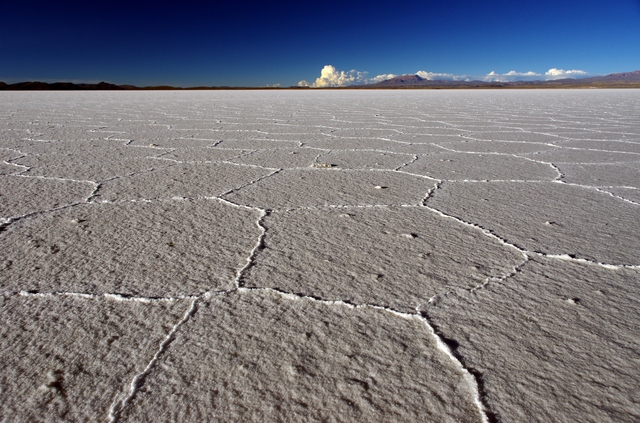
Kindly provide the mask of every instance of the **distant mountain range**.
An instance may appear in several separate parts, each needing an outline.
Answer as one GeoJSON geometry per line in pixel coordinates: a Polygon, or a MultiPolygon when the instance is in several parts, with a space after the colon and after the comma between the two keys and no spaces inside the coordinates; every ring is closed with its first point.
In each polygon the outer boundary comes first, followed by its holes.
{"type": "Polygon", "coordinates": [[[441,80],[429,80],[416,75],[403,75],[367,86],[373,88],[476,88],[486,87],[488,88],[509,87],[581,87],[585,86],[604,87],[635,87],[640,88],[640,69],[632,72],[616,73],[602,76],[574,79],[570,78],[550,80],[520,81],[503,82],[497,81],[483,81],[479,80],[463,81],[441,80]]]}
{"type": "MultiPolygon", "coordinates": [[[[343,87],[339,89],[373,89],[430,88],[434,89],[443,88],[580,88],[588,87],[603,88],[640,88],[640,70],[630,72],[616,73],[602,76],[574,79],[568,78],[566,79],[504,82],[475,80],[471,81],[429,80],[416,75],[403,75],[373,84],[343,87]]],[[[41,82],[24,82],[9,84],[0,81],[0,90],[29,91],[60,90],[58,91],[97,90],[107,91],[118,90],[227,90],[250,89],[272,90],[287,89],[305,89],[309,87],[290,87],[286,88],[264,87],[237,87],[217,86],[207,87],[203,86],[184,88],[168,86],[157,86],[139,87],[131,85],[118,85],[102,82],[95,84],[91,84],[64,82],[49,83],[41,82]]]]}

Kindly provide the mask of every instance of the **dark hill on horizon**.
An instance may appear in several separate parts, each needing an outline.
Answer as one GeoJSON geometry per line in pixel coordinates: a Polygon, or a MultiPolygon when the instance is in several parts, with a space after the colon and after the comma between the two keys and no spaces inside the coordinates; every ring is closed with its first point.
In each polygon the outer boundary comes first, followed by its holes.
{"type": "Polygon", "coordinates": [[[3,82],[0,82],[0,90],[81,90],[118,90],[137,89],[137,87],[125,85],[117,85],[104,82],[101,82],[97,84],[85,84],[81,83],[79,84],[68,82],[64,82],[48,83],[36,81],[29,81],[27,82],[23,82],[12,84],[7,84],[3,82]]]}

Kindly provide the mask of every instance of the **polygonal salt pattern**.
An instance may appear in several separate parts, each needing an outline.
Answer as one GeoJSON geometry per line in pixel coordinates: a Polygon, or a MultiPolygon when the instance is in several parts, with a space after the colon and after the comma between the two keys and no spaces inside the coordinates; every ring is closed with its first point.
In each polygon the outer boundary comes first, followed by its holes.
{"type": "Polygon", "coordinates": [[[290,148],[283,146],[281,149],[276,143],[271,149],[263,149],[251,152],[231,160],[236,163],[259,166],[276,169],[301,167],[306,168],[316,163],[316,158],[324,153],[324,151],[315,149],[294,147],[290,148]]]}
{"type": "Polygon", "coordinates": [[[350,139],[328,138],[328,139],[317,141],[303,141],[303,145],[314,148],[330,150],[348,150],[361,149],[394,152],[408,154],[429,154],[442,152],[442,149],[432,143],[420,142],[409,143],[409,142],[380,139],[350,139]]]}
{"type": "Polygon", "coordinates": [[[464,140],[466,141],[444,142],[438,142],[438,145],[445,149],[457,152],[478,153],[490,153],[515,154],[513,155],[532,153],[557,149],[558,147],[550,144],[530,142],[496,141],[486,141],[464,140]]]}
{"type": "Polygon", "coordinates": [[[558,176],[558,172],[548,164],[535,162],[526,158],[500,154],[441,153],[443,154],[419,156],[417,160],[404,167],[403,171],[427,176],[432,178],[444,180],[456,180],[460,181],[471,180],[553,180],[558,176]]]}
{"type": "Polygon", "coordinates": [[[2,344],[0,355],[3,365],[0,377],[1,398],[0,417],[3,421],[73,422],[106,421],[112,404],[115,400],[128,394],[131,380],[143,371],[173,327],[189,307],[189,301],[158,301],[154,302],[120,301],[104,297],[84,298],[75,296],[33,295],[26,294],[9,298],[0,297],[0,337],[2,344]]]}
{"type": "Polygon", "coordinates": [[[415,160],[415,155],[401,154],[379,151],[358,150],[346,151],[342,151],[332,151],[321,156],[321,160],[331,164],[339,168],[348,169],[382,169],[393,170],[397,168],[401,168],[406,164],[415,160]]]}
{"type": "Polygon", "coordinates": [[[266,231],[261,251],[240,282],[248,287],[270,287],[320,298],[346,301],[356,304],[377,304],[408,312],[438,293],[457,287],[470,288],[483,284],[487,278],[497,278],[510,273],[515,266],[523,260],[523,255],[514,248],[501,244],[498,240],[483,236],[479,230],[423,208],[414,207],[384,208],[371,208],[324,210],[300,210],[283,213],[275,213],[263,220],[262,224],[266,231]]]}
{"type": "MultiPolygon", "coordinates": [[[[131,158],[125,157],[106,160],[89,159],[91,155],[77,154],[69,155],[57,154],[30,155],[14,162],[28,168],[22,175],[29,176],[41,176],[45,177],[99,182],[121,176],[126,176],[167,166],[171,163],[165,163],[152,158],[131,158]]],[[[103,150],[98,157],[109,157],[110,150],[103,150]]]]}
{"type": "Polygon", "coordinates": [[[252,139],[224,139],[215,145],[216,147],[228,149],[257,150],[286,149],[295,149],[300,147],[301,141],[292,141],[252,139]]]}
{"type": "Polygon", "coordinates": [[[544,133],[538,133],[526,131],[512,131],[476,132],[472,131],[464,135],[465,138],[476,140],[497,141],[529,142],[538,143],[554,143],[562,140],[562,138],[544,133]]]}
{"type": "Polygon", "coordinates": [[[591,163],[595,164],[600,163],[617,163],[640,162],[640,155],[633,153],[626,153],[614,151],[600,151],[588,149],[583,150],[571,149],[560,149],[558,150],[542,152],[527,155],[532,159],[546,162],[559,163],[591,163]]]}
{"type": "Polygon", "coordinates": [[[0,177],[0,219],[13,218],[42,211],[49,210],[84,201],[95,190],[95,185],[89,182],[56,179],[34,178],[8,175],[0,177]]]}
{"type": "Polygon", "coordinates": [[[232,160],[233,159],[242,156],[251,152],[251,150],[215,148],[211,147],[186,147],[184,148],[175,148],[159,155],[160,158],[173,161],[190,163],[195,162],[211,162],[232,160]]]}
{"type": "Polygon", "coordinates": [[[268,175],[270,171],[264,168],[236,165],[228,163],[181,163],[175,164],[157,159],[158,167],[152,170],[103,182],[96,193],[96,201],[107,201],[169,199],[176,197],[187,198],[216,197],[226,192],[250,183],[255,180],[268,175]]]}
{"type": "Polygon", "coordinates": [[[281,209],[306,207],[387,205],[418,204],[433,185],[433,180],[426,178],[387,171],[359,170],[340,170],[331,168],[331,163],[321,163],[328,168],[317,168],[284,170],[270,177],[223,196],[223,198],[238,204],[269,209],[281,209]]]}
{"type": "Polygon", "coordinates": [[[0,288],[3,292],[25,290],[29,291],[107,293],[157,297],[201,294],[211,289],[228,289],[232,287],[236,272],[243,266],[260,233],[255,223],[259,212],[226,204],[216,200],[121,204],[85,204],[20,221],[6,228],[0,239],[2,254],[3,277],[0,288]]]}
{"type": "Polygon", "coordinates": [[[199,306],[196,314],[176,336],[175,344],[158,363],[158,368],[146,378],[145,383],[122,415],[121,421],[196,422],[207,420],[259,422],[272,421],[348,422],[437,420],[444,422],[479,422],[481,417],[462,373],[438,347],[427,326],[417,317],[395,315],[384,310],[318,302],[310,299],[292,298],[268,291],[262,292],[242,291],[214,298],[199,306]]]}
{"type": "Polygon", "coordinates": [[[555,255],[563,255],[608,264],[640,265],[640,211],[637,206],[592,189],[558,183],[544,182],[527,184],[499,182],[487,183],[463,183],[449,182],[443,184],[427,202],[428,206],[488,230],[507,241],[527,251],[555,255]]]}
{"type": "Polygon", "coordinates": [[[147,146],[143,147],[139,146],[133,147],[121,140],[105,140],[87,139],[85,140],[32,141],[25,141],[20,146],[15,148],[25,156],[30,157],[34,156],[38,157],[55,155],[57,159],[67,160],[74,159],[79,163],[86,163],[101,160],[108,158],[112,161],[123,159],[127,159],[147,157],[155,157],[167,151],[166,149],[155,148],[147,146]]]}
{"type": "Polygon", "coordinates": [[[605,164],[560,164],[558,166],[563,175],[561,180],[570,183],[582,185],[601,187],[631,187],[640,188],[640,168],[635,168],[631,166],[623,164],[605,164]]]}
{"type": "MultiPolygon", "coordinates": [[[[640,137],[635,139],[622,141],[597,141],[575,140],[563,140],[558,142],[558,146],[580,149],[584,149],[608,152],[617,152],[634,153],[640,156],[640,137]]],[[[638,161],[640,161],[640,157],[638,157],[638,161]]]]}
{"type": "Polygon", "coordinates": [[[520,272],[504,283],[497,283],[472,293],[460,291],[443,296],[423,307],[424,313],[444,339],[450,340],[462,362],[481,376],[488,406],[494,412],[496,421],[541,421],[632,422],[640,420],[640,394],[637,388],[640,344],[638,336],[640,273],[637,269],[608,269],[591,264],[536,258],[525,265],[520,272]]]}
{"type": "Polygon", "coordinates": [[[171,138],[166,138],[160,135],[158,138],[142,139],[133,139],[129,144],[133,146],[143,146],[161,148],[165,149],[170,148],[201,148],[214,146],[220,142],[220,139],[193,138],[181,138],[177,137],[171,138]]]}
{"type": "Polygon", "coordinates": [[[637,90],[272,90],[268,91],[0,92],[0,267],[1,319],[0,421],[423,421],[636,421],[639,417],[637,388],[639,231],[640,120],[637,90]]]}

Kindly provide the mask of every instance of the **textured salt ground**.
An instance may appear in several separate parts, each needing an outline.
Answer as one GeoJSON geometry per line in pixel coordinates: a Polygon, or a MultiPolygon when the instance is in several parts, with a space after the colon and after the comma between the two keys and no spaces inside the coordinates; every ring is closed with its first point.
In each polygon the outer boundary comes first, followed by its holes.
{"type": "Polygon", "coordinates": [[[566,255],[599,263],[629,265],[637,265],[640,261],[640,211],[637,206],[592,189],[551,182],[541,182],[528,184],[501,182],[466,184],[468,183],[445,182],[427,202],[429,206],[495,233],[507,241],[527,251],[555,255],[566,255]]]}
{"type": "MultiPolygon", "coordinates": [[[[562,138],[543,133],[538,133],[526,131],[486,131],[481,132],[471,132],[464,135],[464,138],[475,140],[498,141],[528,142],[537,143],[553,143],[564,140],[562,138]]],[[[509,123],[509,125],[513,125],[513,123],[509,123]]]]}
{"type": "Polygon", "coordinates": [[[410,154],[430,154],[444,152],[435,143],[442,141],[441,137],[424,137],[420,136],[418,140],[410,141],[397,141],[394,139],[375,139],[365,138],[339,139],[333,138],[317,141],[302,141],[305,146],[329,150],[346,150],[361,149],[385,151],[392,152],[410,154]]]}
{"type": "Polygon", "coordinates": [[[143,421],[147,420],[306,421],[634,421],[638,419],[638,246],[639,200],[635,172],[640,166],[636,150],[640,129],[637,90],[552,91],[252,92],[2,93],[0,116],[0,215],[1,356],[7,365],[0,372],[0,421],[143,421]]]}
{"type": "Polygon", "coordinates": [[[441,180],[553,180],[558,176],[557,172],[548,164],[530,161],[525,158],[499,154],[475,154],[453,153],[444,153],[436,155],[427,155],[421,156],[414,162],[407,165],[403,170],[441,180]]]}
{"type": "Polygon", "coordinates": [[[187,147],[172,149],[159,155],[159,157],[163,159],[181,162],[206,162],[225,161],[234,159],[250,153],[252,150],[214,148],[208,147],[187,147]]]}
{"type": "Polygon", "coordinates": [[[215,145],[217,147],[231,149],[239,149],[252,151],[259,150],[285,149],[289,148],[294,149],[300,147],[300,141],[264,140],[247,138],[245,139],[229,139],[225,138],[215,145]]]}
{"type": "Polygon", "coordinates": [[[640,203],[640,188],[635,189],[631,188],[608,188],[607,191],[612,193],[612,194],[620,196],[622,198],[632,201],[636,203],[640,203]]]}
{"type": "Polygon", "coordinates": [[[486,279],[506,275],[523,260],[523,255],[515,249],[501,244],[498,240],[478,236],[478,230],[421,207],[397,207],[336,210],[299,210],[282,213],[274,213],[263,220],[262,224],[266,232],[263,242],[263,250],[256,258],[241,281],[245,287],[269,287],[319,298],[347,301],[356,304],[376,304],[411,313],[419,305],[438,293],[457,287],[470,289],[482,284],[486,279]]]}
{"type": "Polygon", "coordinates": [[[634,153],[625,153],[613,151],[576,150],[568,149],[548,151],[534,153],[527,156],[533,159],[546,162],[561,163],[617,163],[638,162],[640,159],[640,154],[634,153]]]}
{"type": "Polygon", "coordinates": [[[10,175],[0,178],[0,219],[13,218],[28,214],[57,208],[74,203],[81,202],[87,198],[95,190],[95,185],[89,182],[54,179],[34,178],[10,175]]]}
{"type": "Polygon", "coordinates": [[[598,266],[577,264],[573,262],[535,258],[528,263],[506,283],[496,283],[471,294],[460,290],[438,298],[422,308],[437,331],[449,339],[466,366],[481,374],[488,406],[496,412],[499,421],[510,422],[540,421],[569,422],[637,422],[640,418],[640,391],[638,384],[640,373],[640,342],[638,336],[639,303],[637,293],[640,276],[638,270],[624,269],[608,270],[598,266]]]}
{"type": "Polygon", "coordinates": [[[23,172],[25,168],[12,163],[12,161],[22,156],[22,154],[15,150],[8,149],[4,149],[0,148],[0,175],[8,175],[23,172]]]}
{"type": "Polygon", "coordinates": [[[300,169],[284,170],[264,180],[222,196],[227,200],[244,205],[271,209],[288,208],[334,206],[356,206],[418,204],[433,184],[432,180],[417,176],[385,171],[322,169],[300,169]]]}
{"type": "Polygon", "coordinates": [[[177,136],[173,139],[167,139],[161,136],[157,138],[147,138],[143,139],[131,137],[132,139],[129,145],[136,146],[148,146],[160,148],[186,148],[207,147],[212,146],[218,143],[219,139],[189,138],[182,138],[177,136]]]}
{"type": "Polygon", "coordinates": [[[478,422],[481,417],[473,401],[473,395],[462,375],[447,356],[438,349],[433,337],[429,335],[420,319],[398,316],[382,310],[323,304],[307,299],[293,299],[271,292],[244,291],[215,297],[198,306],[198,312],[176,337],[175,346],[157,364],[158,370],[149,376],[129,407],[122,414],[122,422],[157,421],[197,422],[209,420],[254,422],[277,421],[436,421],[449,422],[478,422]]]}
{"type": "Polygon", "coordinates": [[[48,154],[29,156],[12,161],[28,168],[22,175],[29,176],[41,176],[66,179],[96,181],[103,181],[123,175],[129,175],[149,171],[161,167],[165,167],[169,164],[160,162],[151,158],[119,158],[115,157],[111,160],[98,160],[97,157],[110,157],[112,151],[108,149],[101,149],[101,151],[94,151],[89,154],[76,153],[72,154],[48,154]]]}
{"type": "Polygon", "coordinates": [[[570,183],[601,187],[610,187],[615,186],[640,188],[640,168],[625,164],[604,164],[600,163],[596,164],[572,164],[565,163],[557,165],[563,175],[561,180],[570,183]]]}
{"type": "Polygon", "coordinates": [[[232,289],[236,270],[242,265],[255,243],[260,231],[255,224],[259,212],[226,204],[216,200],[190,201],[91,204],[80,205],[22,220],[8,227],[0,238],[0,248],[3,252],[3,278],[2,291],[75,292],[103,294],[114,293],[138,296],[158,297],[202,294],[211,289],[232,289]]]}
{"type": "Polygon", "coordinates": [[[344,169],[382,169],[393,170],[397,168],[401,168],[407,163],[411,162],[416,159],[414,155],[392,153],[390,152],[385,152],[358,150],[350,151],[332,151],[321,156],[320,160],[344,169]]]}
{"type": "Polygon", "coordinates": [[[583,149],[626,152],[640,154],[640,137],[627,141],[596,141],[574,140],[563,140],[558,143],[559,146],[583,149]]]}
{"type": "Polygon", "coordinates": [[[215,197],[267,175],[273,171],[268,169],[235,165],[227,163],[184,163],[172,164],[158,159],[159,167],[150,171],[110,180],[102,183],[96,193],[96,201],[107,201],[169,199],[176,197],[215,197]]]}
{"type": "Polygon", "coordinates": [[[267,167],[282,168],[293,168],[300,167],[307,168],[315,163],[317,157],[326,151],[307,148],[300,148],[296,147],[288,148],[285,146],[279,149],[277,144],[272,144],[273,148],[269,149],[259,150],[247,153],[232,160],[233,162],[243,164],[267,167]]]}
{"type": "Polygon", "coordinates": [[[67,296],[16,296],[9,298],[0,297],[0,338],[2,342],[0,356],[3,366],[0,376],[2,407],[0,413],[3,421],[13,422],[24,421],[52,422],[73,421],[105,421],[115,394],[128,392],[130,380],[144,369],[157,351],[158,345],[167,335],[188,307],[188,301],[144,303],[120,301],[102,297],[89,299],[67,296]]]}
{"type": "Polygon", "coordinates": [[[535,142],[505,141],[484,141],[466,140],[462,141],[458,140],[453,142],[438,142],[438,145],[445,149],[458,152],[481,153],[523,154],[551,150],[558,148],[550,144],[535,142]]]}

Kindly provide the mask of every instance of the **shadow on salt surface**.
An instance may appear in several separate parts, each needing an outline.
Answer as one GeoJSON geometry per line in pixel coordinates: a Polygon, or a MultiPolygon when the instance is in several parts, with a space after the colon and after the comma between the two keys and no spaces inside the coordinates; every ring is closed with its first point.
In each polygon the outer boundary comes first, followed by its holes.
{"type": "Polygon", "coordinates": [[[557,183],[465,183],[447,182],[442,185],[427,202],[429,206],[491,231],[502,238],[528,251],[557,255],[568,255],[597,262],[609,264],[640,265],[640,208],[592,189],[557,183]]]}
{"type": "Polygon", "coordinates": [[[272,287],[291,292],[328,299],[343,300],[361,304],[377,304],[412,313],[416,306],[436,294],[456,287],[471,288],[481,284],[489,277],[498,277],[508,274],[524,258],[520,252],[484,235],[480,231],[420,207],[402,207],[336,210],[300,210],[272,214],[263,221],[266,232],[263,249],[257,256],[241,282],[250,287],[272,287]]]}
{"type": "Polygon", "coordinates": [[[0,297],[0,337],[3,341],[0,350],[0,359],[3,365],[0,381],[2,388],[2,407],[0,417],[5,421],[73,422],[104,421],[113,400],[117,394],[123,394],[129,389],[128,382],[145,368],[158,349],[160,343],[188,306],[188,301],[143,303],[115,301],[106,298],[89,300],[81,298],[46,296],[15,296],[8,298],[0,297]]]}
{"type": "Polygon", "coordinates": [[[261,181],[225,195],[224,198],[235,203],[269,209],[334,206],[369,206],[384,205],[419,204],[429,189],[433,187],[433,181],[427,178],[386,171],[319,169],[305,169],[285,170],[261,181]]]}
{"type": "Polygon", "coordinates": [[[422,175],[441,180],[542,180],[553,181],[558,175],[557,171],[548,164],[534,162],[525,158],[496,154],[446,153],[420,156],[416,161],[404,167],[403,171],[422,175]]]}
{"type": "Polygon", "coordinates": [[[158,363],[158,369],[149,375],[135,398],[122,414],[122,422],[152,421],[157,422],[172,421],[193,422],[210,420],[248,422],[289,421],[427,421],[435,418],[440,422],[477,422],[481,420],[472,390],[455,364],[440,350],[420,319],[395,316],[383,310],[323,304],[305,299],[290,299],[268,291],[245,292],[218,296],[200,306],[197,313],[176,336],[175,342],[158,363]]]}
{"type": "Polygon", "coordinates": [[[244,265],[260,233],[256,223],[259,212],[225,204],[217,200],[202,200],[193,202],[183,201],[92,204],[85,204],[18,221],[5,229],[0,238],[0,250],[3,254],[1,291],[14,291],[112,293],[158,297],[201,294],[211,289],[229,289],[233,287],[236,271],[244,265]]]}
{"type": "Polygon", "coordinates": [[[457,340],[457,352],[467,366],[481,372],[487,405],[504,422],[548,421],[637,422],[640,418],[638,390],[638,353],[640,346],[637,322],[640,318],[640,271],[633,269],[606,269],[600,266],[534,257],[522,270],[504,283],[497,282],[473,293],[461,291],[443,296],[422,307],[430,322],[446,337],[457,340]]]}

